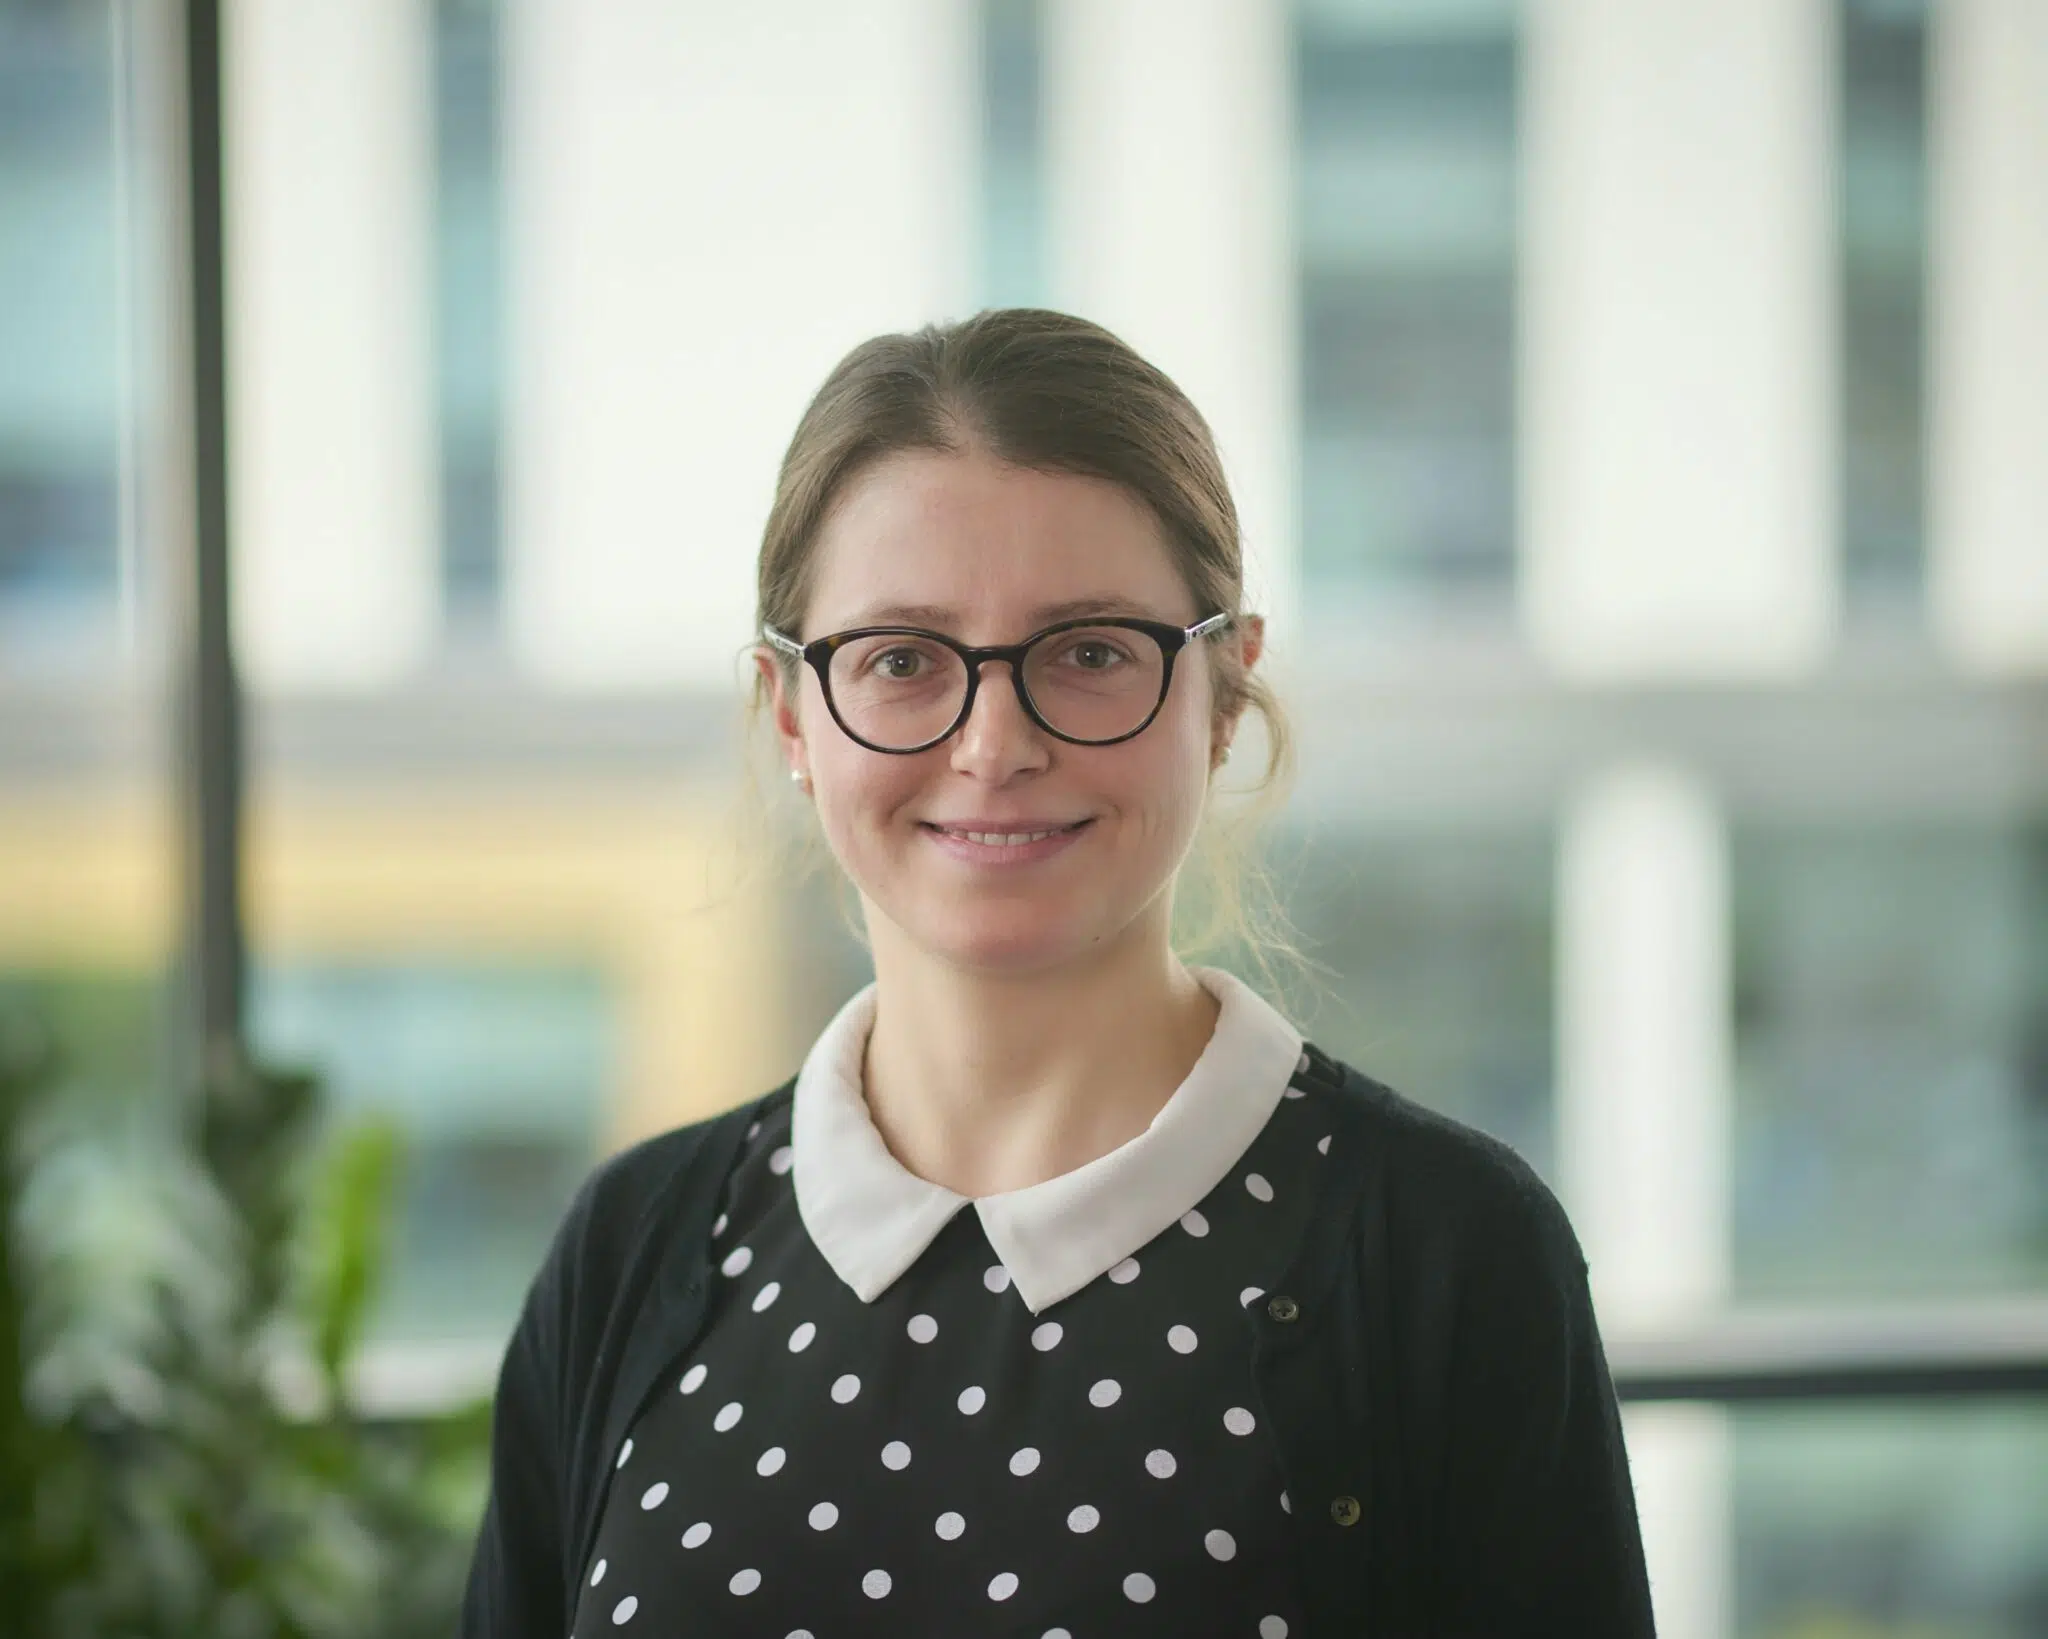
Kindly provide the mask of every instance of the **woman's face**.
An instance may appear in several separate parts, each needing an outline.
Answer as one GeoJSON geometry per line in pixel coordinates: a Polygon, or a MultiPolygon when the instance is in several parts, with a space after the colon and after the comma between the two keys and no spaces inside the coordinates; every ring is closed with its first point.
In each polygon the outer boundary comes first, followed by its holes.
{"type": "MultiPolygon", "coordinates": [[[[1044,732],[1022,710],[1005,663],[987,663],[970,718],[946,741],[914,755],[879,754],[852,741],[833,723],[814,672],[799,667],[799,695],[787,699],[765,650],[757,658],[774,687],[776,722],[789,765],[806,772],[827,843],[860,893],[877,946],[895,931],[928,954],[963,967],[1027,973],[1101,955],[1121,939],[1167,935],[1172,880],[1198,829],[1213,760],[1234,729],[1213,711],[1211,644],[1240,643],[1247,665],[1257,657],[1261,624],[1251,616],[1219,635],[1182,649],[1159,715],[1135,738],[1107,746],[1073,745],[1044,732]],[[1026,848],[992,848],[957,835],[961,831],[1013,833],[1058,829],[1067,834],[1026,848]]],[[[1057,620],[1099,611],[1189,625],[1201,616],[1174,566],[1157,521],[1143,502],[1110,481],[1013,468],[974,448],[965,453],[905,452],[883,459],[850,482],[823,524],[803,640],[867,624],[927,626],[974,646],[1018,642],[1057,620]]]]}

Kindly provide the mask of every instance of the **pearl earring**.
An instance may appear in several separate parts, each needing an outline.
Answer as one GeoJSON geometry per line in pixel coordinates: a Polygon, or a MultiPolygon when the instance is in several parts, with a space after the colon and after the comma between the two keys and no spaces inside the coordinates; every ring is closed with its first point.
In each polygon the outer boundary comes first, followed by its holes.
{"type": "Polygon", "coordinates": [[[810,787],[809,777],[802,770],[792,768],[790,772],[790,779],[803,790],[808,792],[810,787]]]}

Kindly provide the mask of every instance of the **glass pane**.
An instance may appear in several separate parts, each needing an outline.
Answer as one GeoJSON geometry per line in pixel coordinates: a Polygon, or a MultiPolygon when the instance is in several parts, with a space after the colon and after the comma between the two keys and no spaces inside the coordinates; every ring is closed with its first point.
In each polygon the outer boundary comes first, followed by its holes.
{"type": "Polygon", "coordinates": [[[400,1198],[388,1235],[398,1254],[371,1325],[377,1337],[442,1338],[497,1334],[507,1329],[552,1233],[597,1146],[602,1105],[613,1078],[616,1025],[605,975],[578,965],[496,961],[460,953],[443,960],[281,963],[259,970],[253,986],[251,1036],[265,1058],[319,1067],[335,1122],[373,1113],[395,1119],[408,1138],[400,1198]]]}
{"type": "Polygon", "coordinates": [[[1915,0],[1844,0],[1841,19],[1842,129],[1842,207],[1844,481],[1847,593],[1857,605],[1896,607],[1918,601],[1922,571],[1925,257],[1927,245],[1926,26],[1923,6],[1915,0]]]}
{"type": "Polygon", "coordinates": [[[124,564],[121,530],[123,466],[132,459],[134,368],[133,289],[138,179],[128,89],[132,40],[109,6],[24,4],[0,4],[0,665],[56,665],[69,673],[106,658],[117,641],[116,611],[124,564]]]}
{"type": "Polygon", "coordinates": [[[162,1049],[178,897],[162,666],[168,540],[140,477],[168,470],[161,388],[164,199],[153,159],[162,146],[143,131],[144,45],[127,7],[0,0],[0,1012],[29,1015],[53,1035],[60,1059],[59,1097],[119,1103],[167,1094],[162,1049]]]}
{"type": "MultiPolygon", "coordinates": [[[[1296,826],[1275,847],[1288,910],[1308,957],[1335,970],[1334,977],[1306,980],[1293,1014],[1313,1041],[1398,1091],[1507,1141],[1547,1175],[1552,1163],[1553,1057],[1553,870],[1548,832],[1343,833],[1296,826]]],[[[1252,967],[1227,960],[1223,963],[1249,976],[1252,967]]]]}
{"type": "Polygon", "coordinates": [[[982,189],[982,302],[988,306],[1042,306],[1047,304],[1042,0],[981,0],[982,189]]]}
{"type": "Polygon", "coordinates": [[[2048,1406],[1996,1404],[1749,1409],[1731,1416],[1737,1634],[1740,1639],[2029,1639],[2048,1631],[2048,1406]]]}
{"type": "Polygon", "coordinates": [[[496,629],[501,574],[500,461],[502,392],[502,260],[504,227],[499,132],[498,8],[495,0],[437,0],[434,8],[436,196],[435,224],[437,373],[441,430],[442,574],[446,614],[457,632],[488,638],[496,629]]]}
{"type": "Polygon", "coordinates": [[[1981,827],[1899,823],[1739,829],[1734,840],[1737,1103],[1735,1274],[1738,1296],[1899,1296],[2048,1288],[2048,826],[1981,827]]]}
{"type": "Polygon", "coordinates": [[[1455,608],[1505,608],[1513,573],[1516,49],[1512,21],[1500,8],[1421,8],[1323,1],[1296,12],[1297,172],[1295,182],[1303,324],[1302,572],[1316,594],[1310,606],[1346,620],[1423,617],[1455,608]]]}

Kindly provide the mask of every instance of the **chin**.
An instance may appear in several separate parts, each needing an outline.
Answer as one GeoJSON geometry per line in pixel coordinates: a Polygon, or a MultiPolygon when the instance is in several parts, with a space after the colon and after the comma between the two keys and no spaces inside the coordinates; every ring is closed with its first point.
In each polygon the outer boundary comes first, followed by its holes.
{"type": "Polygon", "coordinates": [[[1051,906],[1019,906],[1017,915],[975,915],[956,918],[941,918],[905,928],[912,943],[936,957],[962,969],[1009,974],[1025,974],[1060,967],[1102,947],[1098,929],[1051,917],[1051,906]]]}

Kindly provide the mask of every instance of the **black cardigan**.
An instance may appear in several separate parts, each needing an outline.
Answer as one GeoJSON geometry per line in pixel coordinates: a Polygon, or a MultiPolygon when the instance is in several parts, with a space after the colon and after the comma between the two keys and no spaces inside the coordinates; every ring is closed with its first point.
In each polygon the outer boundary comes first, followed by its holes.
{"type": "MultiPolygon", "coordinates": [[[[1313,1639],[1512,1639],[1512,1635],[1632,1639],[1653,1634],[1650,1598],[1621,1424],[1576,1237],[1554,1194],[1511,1148],[1412,1102],[1310,1045],[1312,1092],[1328,1108],[1334,1132],[1322,1198],[1284,1285],[1245,1312],[1265,1426],[1274,1431],[1293,1504],[1299,1578],[1313,1639]]],[[[793,1094],[794,1078],[752,1105],[645,1140],[598,1167],[572,1203],[528,1294],[500,1371],[492,1431],[490,1493],[471,1567],[460,1630],[466,1639],[561,1639],[601,1512],[609,1460],[660,1378],[698,1334],[710,1285],[709,1230],[730,1165],[753,1118],[793,1094]]]]}

